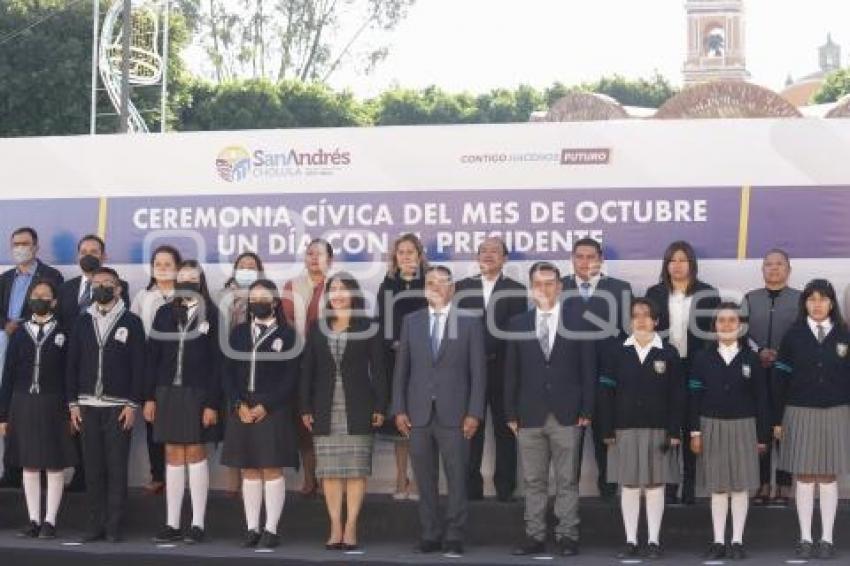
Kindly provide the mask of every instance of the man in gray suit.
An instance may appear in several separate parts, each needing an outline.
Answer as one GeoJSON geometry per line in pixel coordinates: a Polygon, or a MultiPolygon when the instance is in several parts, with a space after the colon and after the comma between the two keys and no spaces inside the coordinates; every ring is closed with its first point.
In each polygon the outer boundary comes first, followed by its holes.
{"type": "Polygon", "coordinates": [[[393,392],[393,409],[396,425],[402,434],[410,438],[413,470],[420,490],[419,512],[422,532],[421,539],[414,552],[431,553],[443,549],[448,555],[462,555],[467,509],[466,485],[470,443],[483,417],[486,387],[486,361],[482,325],[478,318],[466,315],[452,303],[454,288],[451,271],[444,266],[433,266],[426,271],[425,292],[429,307],[407,315],[403,321],[394,371],[393,392]],[[442,457],[448,489],[448,500],[444,538],[438,512],[438,461],[442,457]]]}

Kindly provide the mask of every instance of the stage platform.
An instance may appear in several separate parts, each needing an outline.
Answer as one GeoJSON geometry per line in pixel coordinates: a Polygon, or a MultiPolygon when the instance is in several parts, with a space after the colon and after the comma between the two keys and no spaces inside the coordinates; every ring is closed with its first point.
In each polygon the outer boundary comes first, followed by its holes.
{"type": "MultiPolygon", "coordinates": [[[[490,500],[472,503],[466,552],[463,558],[448,558],[439,554],[423,556],[411,552],[419,531],[415,502],[394,502],[389,496],[369,496],[363,510],[360,536],[362,553],[348,554],[323,550],[327,526],[323,503],[317,499],[307,499],[289,492],[281,524],[282,545],[272,552],[245,551],[237,546],[243,527],[241,502],[218,493],[211,494],[208,512],[208,543],[192,546],[182,544],[157,546],[150,539],[164,519],[164,499],[160,496],[149,496],[136,491],[131,492],[124,544],[99,543],[80,545],[76,541],[83,531],[86,517],[83,497],[78,494],[68,494],[59,521],[59,540],[45,541],[16,538],[16,532],[24,523],[25,515],[22,494],[4,489],[0,494],[0,553],[4,564],[70,566],[174,564],[218,564],[273,560],[280,564],[416,564],[515,565],[553,562],[589,565],[620,564],[614,556],[622,543],[622,525],[618,505],[590,498],[582,499],[582,553],[576,558],[547,557],[517,558],[510,555],[511,548],[522,536],[522,502],[505,504],[490,500]]],[[[797,521],[793,508],[756,508],[751,510],[746,542],[751,558],[745,563],[753,565],[783,564],[793,559],[793,546],[797,533],[797,521]]],[[[711,530],[708,504],[703,501],[692,507],[671,506],[665,513],[663,539],[667,551],[664,561],[671,564],[704,564],[701,554],[709,541],[711,530]]],[[[850,536],[841,527],[850,523],[850,506],[841,505],[836,523],[837,563],[842,563],[850,553],[842,552],[842,538],[850,536]]]]}

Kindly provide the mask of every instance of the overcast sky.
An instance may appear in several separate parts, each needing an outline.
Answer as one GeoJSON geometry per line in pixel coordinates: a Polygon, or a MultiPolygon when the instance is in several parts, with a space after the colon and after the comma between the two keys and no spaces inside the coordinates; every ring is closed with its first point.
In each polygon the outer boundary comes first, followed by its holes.
{"type": "MultiPolygon", "coordinates": [[[[365,76],[346,70],[331,77],[333,87],[350,89],[362,96],[370,96],[393,85],[416,88],[435,84],[447,90],[481,92],[496,87],[514,87],[523,82],[540,88],[559,80],[567,84],[593,80],[602,75],[617,73],[630,77],[649,77],[655,69],[675,83],[680,84],[686,37],[684,0],[418,0],[407,18],[389,37],[390,55],[372,75],[365,76]]],[[[844,47],[842,62],[846,64],[850,50],[850,0],[746,0],[747,62],[753,81],[776,90],[781,89],[789,72],[797,78],[818,70],[817,49],[831,32],[835,41],[844,47]]]]}

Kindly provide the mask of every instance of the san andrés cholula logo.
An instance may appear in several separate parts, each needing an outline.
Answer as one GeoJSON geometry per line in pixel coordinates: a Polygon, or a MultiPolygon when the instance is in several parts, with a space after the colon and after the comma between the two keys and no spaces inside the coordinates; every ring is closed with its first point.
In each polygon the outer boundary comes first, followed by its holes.
{"type": "Polygon", "coordinates": [[[250,177],[259,178],[275,178],[305,175],[331,175],[351,164],[351,152],[337,148],[330,150],[323,148],[307,151],[292,149],[281,151],[273,151],[266,149],[256,149],[250,152],[246,147],[233,145],[225,148],[217,155],[216,166],[219,177],[228,182],[240,182],[250,177]]]}

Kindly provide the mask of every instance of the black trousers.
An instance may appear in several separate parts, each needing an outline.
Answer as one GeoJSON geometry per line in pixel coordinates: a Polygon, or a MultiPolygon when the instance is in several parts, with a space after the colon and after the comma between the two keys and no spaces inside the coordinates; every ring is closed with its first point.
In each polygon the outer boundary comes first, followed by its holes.
{"type": "MultiPolygon", "coordinates": [[[[681,496],[683,499],[688,498],[692,499],[695,494],[696,472],[696,456],[690,449],[690,427],[688,423],[689,408],[686,402],[685,411],[686,421],[682,430],[681,439],[680,450],[682,457],[682,466],[683,470],[682,481],[682,491],[681,496]]],[[[670,497],[675,497],[678,491],[678,484],[667,484],[666,489],[666,495],[670,497]]],[[[681,359],[683,375],[690,375],[690,359],[681,359]]]]}
{"type": "MultiPolygon", "coordinates": [[[[487,367],[488,382],[487,387],[487,402],[492,416],[495,446],[494,484],[498,496],[503,499],[510,498],[516,489],[517,479],[517,445],[515,436],[507,425],[504,407],[504,382],[501,360],[488,360],[487,367]]],[[[483,478],[481,473],[485,436],[485,422],[482,421],[474,437],[471,439],[467,488],[467,494],[470,499],[483,499],[483,478]]]]}
{"type": "MultiPolygon", "coordinates": [[[[760,481],[762,485],[770,485],[772,478],[772,446],[768,444],[768,450],[760,458],[760,481]]],[[[792,486],[792,475],[785,471],[778,469],[776,471],[776,486],[787,487],[792,486]]]]}
{"type": "Polygon", "coordinates": [[[153,482],[158,482],[163,483],[165,480],[165,449],[163,444],[154,442],[153,423],[146,423],[146,431],[147,449],[149,457],[150,469],[151,478],[153,482]]]}
{"type": "Polygon", "coordinates": [[[86,473],[86,493],[90,515],[89,530],[93,533],[119,534],[126,505],[128,477],[128,463],[130,443],[130,431],[123,430],[118,418],[124,407],[82,407],[82,442],[86,473]]]}

